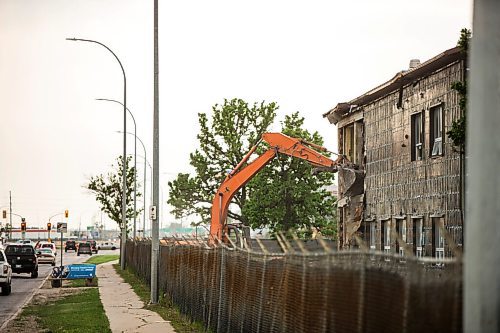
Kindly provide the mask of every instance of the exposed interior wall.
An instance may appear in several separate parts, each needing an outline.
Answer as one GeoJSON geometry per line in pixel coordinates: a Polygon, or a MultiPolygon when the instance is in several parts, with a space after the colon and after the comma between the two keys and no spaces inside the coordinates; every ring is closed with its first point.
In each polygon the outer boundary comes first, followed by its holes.
{"type": "Polygon", "coordinates": [[[358,112],[353,115],[345,119],[339,125],[339,133],[340,153],[346,155],[349,162],[338,170],[339,188],[339,199],[338,203],[339,215],[339,248],[351,247],[352,243],[353,235],[357,233],[361,225],[363,219],[364,205],[364,149],[365,144],[364,139],[364,126],[361,112],[358,112]]]}

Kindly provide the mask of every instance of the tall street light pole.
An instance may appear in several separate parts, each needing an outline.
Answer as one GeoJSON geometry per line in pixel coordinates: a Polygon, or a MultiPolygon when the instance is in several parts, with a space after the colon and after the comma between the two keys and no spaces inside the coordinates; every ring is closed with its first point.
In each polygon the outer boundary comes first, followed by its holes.
{"type": "MultiPolygon", "coordinates": [[[[137,128],[135,118],[132,113],[127,107],[126,109],[132,118],[132,119],[134,123],[134,134],[135,138],[134,145],[134,168],[135,172],[134,177],[134,214],[133,235],[133,239],[137,238],[136,237],[136,229],[137,207],[137,202],[136,198],[137,186],[137,149],[136,151],[137,143],[137,128]]],[[[123,103],[120,102],[116,100],[110,99],[98,98],[95,100],[101,101],[105,101],[117,103],[123,106],[123,103]]]]}
{"type": "MultiPolygon", "coordinates": [[[[134,135],[137,142],[138,139],[143,148],[144,152],[144,191],[143,196],[144,194],[144,201],[143,199],[144,204],[143,209],[143,225],[145,228],[146,214],[146,203],[145,199],[146,191],[146,155],[147,157],[145,146],[143,142],[136,134],[128,132],[125,134],[134,135]]],[[[135,221],[134,219],[134,239],[135,237],[135,221]]],[[[117,133],[124,133],[121,131],[117,131],[117,133]]],[[[135,155],[135,158],[137,158],[137,155],[135,155]]],[[[143,230],[145,230],[144,227],[143,230]]]]}
{"type": "Polygon", "coordinates": [[[123,183],[122,188],[122,216],[120,254],[120,265],[122,270],[126,269],[125,268],[125,257],[126,235],[127,226],[126,209],[126,196],[127,192],[126,175],[126,165],[127,167],[126,158],[126,116],[127,112],[126,103],[126,77],[124,69],[121,62],[114,52],[108,47],[104,44],[100,42],[93,40],[74,38],[66,38],[66,40],[73,41],[78,41],[94,43],[100,45],[108,50],[115,58],[118,62],[122,71],[123,75],[124,90],[123,95],[123,122],[124,126],[123,143],[122,180],[123,183]]]}
{"type": "Polygon", "coordinates": [[[151,262],[151,281],[150,285],[151,289],[151,304],[157,304],[159,299],[158,284],[159,260],[159,228],[158,224],[159,210],[159,68],[158,45],[158,0],[154,0],[154,99],[153,130],[153,201],[152,206],[156,208],[156,214],[152,214],[152,243],[151,262]]]}
{"type": "MultiPolygon", "coordinates": [[[[150,202],[152,202],[153,194],[153,179],[152,177],[153,173],[153,169],[150,163],[146,158],[139,155],[138,156],[143,158],[145,158],[144,159],[148,166],[150,170],[150,172],[151,178],[150,176],[151,185],[150,202]]],[[[144,219],[143,224],[143,230],[145,231],[146,226],[146,222],[144,219]]],[[[145,235],[144,233],[143,235],[145,235]]]]}

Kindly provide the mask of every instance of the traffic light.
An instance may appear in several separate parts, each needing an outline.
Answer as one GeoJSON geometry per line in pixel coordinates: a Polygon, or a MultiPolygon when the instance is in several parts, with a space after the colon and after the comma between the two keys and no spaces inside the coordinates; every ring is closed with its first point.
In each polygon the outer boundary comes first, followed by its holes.
{"type": "Polygon", "coordinates": [[[47,224],[47,230],[50,231],[51,231],[51,224],[49,221],[47,224]]]}
{"type": "Polygon", "coordinates": [[[69,211],[67,210],[65,210],[65,218],[68,218],[69,214],[69,211]]]}
{"type": "Polygon", "coordinates": [[[5,210],[3,210],[3,218],[6,219],[7,217],[7,211],[5,210]]]}
{"type": "Polygon", "coordinates": [[[23,217],[21,224],[21,231],[25,232],[26,230],[26,223],[23,217]]]}

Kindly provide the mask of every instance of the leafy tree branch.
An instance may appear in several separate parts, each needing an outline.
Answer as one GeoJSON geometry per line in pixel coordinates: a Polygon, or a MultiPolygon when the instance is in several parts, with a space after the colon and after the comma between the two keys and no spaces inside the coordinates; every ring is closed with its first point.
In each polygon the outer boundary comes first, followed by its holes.
{"type": "MultiPolygon", "coordinates": [[[[95,195],[97,201],[101,206],[101,210],[108,215],[109,218],[118,224],[119,228],[122,228],[122,201],[123,195],[122,188],[123,160],[121,156],[117,160],[117,166],[112,165],[113,170],[104,175],[103,174],[91,177],[86,187],[89,190],[95,195]]],[[[130,166],[132,157],[126,157],[126,181],[128,185],[126,192],[126,216],[127,220],[134,218],[134,216],[138,216],[142,211],[141,209],[134,213],[133,200],[133,186],[129,186],[134,182],[136,169],[132,166],[130,166]]],[[[141,197],[141,193],[137,192],[135,197],[141,197]]]]}

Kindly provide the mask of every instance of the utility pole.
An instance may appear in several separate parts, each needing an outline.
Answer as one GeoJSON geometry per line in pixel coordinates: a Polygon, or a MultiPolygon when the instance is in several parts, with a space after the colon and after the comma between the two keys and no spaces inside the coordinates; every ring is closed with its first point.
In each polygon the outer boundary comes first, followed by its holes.
{"type": "Polygon", "coordinates": [[[159,81],[158,36],[158,0],[154,0],[154,120],[153,143],[153,200],[151,209],[155,210],[156,214],[151,214],[152,224],[152,241],[151,246],[152,250],[151,257],[151,303],[154,304],[158,303],[158,279],[159,229],[158,221],[160,204],[159,206],[159,88],[159,81]]]}
{"type": "Polygon", "coordinates": [[[500,225],[497,220],[500,215],[500,192],[498,170],[500,162],[500,113],[498,109],[500,102],[500,78],[499,74],[500,62],[500,31],[498,27],[500,20],[500,2],[491,0],[475,0],[473,8],[473,24],[470,55],[470,76],[468,82],[468,99],[467,136],[466,149],[467,153],[466,174],[466,203],[464,269],[464,294],[463,298],[464,310],[464,332],[500,332],[500,253],[495,245],[500,243],[500,225]]]}

